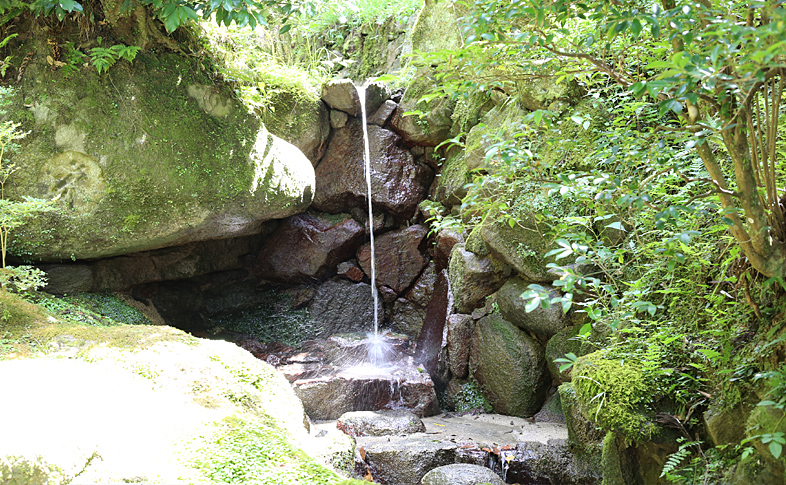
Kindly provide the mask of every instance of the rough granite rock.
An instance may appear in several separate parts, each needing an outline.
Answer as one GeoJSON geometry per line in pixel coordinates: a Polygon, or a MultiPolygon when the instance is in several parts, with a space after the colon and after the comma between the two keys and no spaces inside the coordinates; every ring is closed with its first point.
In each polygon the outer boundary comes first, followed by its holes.
{"type": "MultiPolygon", "coordinates": [[[[368,331],[373,328],[373,302],[370,285],[363,283],[353,283],[348,280],[329,280],[321,285],[308,307],[309,312],[316,328],[320,329],[319,336],[324,337],[335,334],[359,331],[368,331]]],[[[385,314],[380,301],[378,309],[379,315],[385,314]]]]}
{"type": "MultiPolygon", "coordinates": [[[[425,226],[419,225],[413,225],[404,229],[385,233],[375,239],[376,285],[391,287],[397,294],[401,294],[409,288],[427,264],[427,260],[421,253],[419,249],[428,232],[425,226]]],[[[371,275],[370,260],[370,242],[360,247],[357,252],[357,261],[366,274],[371,275]]]]}
{"type": "Polygon", "coordinates": [[[510,269],[495,259],[490,257],[481,258],[465,249],[463,244],[456,244],[452,251],[449,264],[449,273],[452,293],[454,297],[456,310],[461,313],[470,313],[476,308],[482,305],[484,298],[498,290],[504,283],[506,279],[510,274],[510,269]]]}
{"type": "MultiPolygon", "coordinates": [[[[527,301],[520,296],[527,290],[530,283],[519,277],[514,277],[505,282],[505,283],[496,294],[496,300],[503,318],[526,331],[544,335],[551,337],[570,323],[570,319],[565,315],[560,304],[551,305],[547,310],[539,306],[531,312],[526,312],[527,301]]],[[[546,289],[552,298],[563,295],[558,290],[546,285],[546,289]]]]}
{"type": "Polygon", "coordinates": [[[398,298],[395,302],[393,308],[393,314],[391,320],[391,326],[394,331],[405,334],[416,340],[419,336],[424,323],[426,312],[426,308],[403,298],[398,298]]]}
{"type": "Polygon", "coordinates": [[[346,214],[335,216],[312,213],[304,213],[287,218],[274,233],[266,239],[257,256],[254,272],[260,279],[293,283],[303,283],[326,278],[335,271],[338,264],[351,257],[365,236],[365,231],[356,221],[346,214]]]}
{"type": "MultiPolygon", "coordinates": [[[[432,176],[429,169],[416,163],[410,152],[396,145],[400,137],[391,131],[373,125],[368,127],[372,173],[372,202],[376,209],[388,212],[400,220],[407,220],[415,213],[418,203],[424,198],[432,176]]],[[[346,126],[335,131],[327,150],[316,170],[317,187],[313,206],[319,210],[332,213],[349,212],[353,207],[365,208],[367,191],[363,155],[363,135],[360,121],[352,118],[346,126]]]]}
{"type": "Polygon", "coordinates": [[[443,227],[437,232],[436,239],[436,244],[434,254],[434,261],[438,268],[447,268],[449,259],[454,246],[464,241],[462,234],[454,228],[450,227],[443,227]]]}
{"type": "Polygon", "coordinates": [[[372,114],[367,118],[367,123],[375,125],[382,127],[386,124],[392,115],[398,105],[392,100],[387,100],[372,114]]]}
{"type": "Polygon", "coordinates": [[[421,485],[504,485],[505,483],[498,475],[488,468],[477,465],[460,463],[442,466],[431,470],[421,479],[421,485]]]}
{"type": "MultiPolygon", "coordinates": [[[[322,87],[322,99],[330,108],[342,111],[352,116],[357,117],[361,117],[361,109],[360,100],[355,84],[349,79],[331,80],[322,87]]],[[[368,114],[374,113],[384,102],[390,95],[388,88],[384,85],[380,83],[370,83],[366,88],[366,110],[368,114]]]]}
{"type": "Polygon", "coordinates": [[[426,431],[425,426],[419,417],[410,411],[402,409],[394,410],[366,411],[357,411],[345,413],[338,418],[336,425],[338,429],[353,437],[364,436],[376,436],[403,435],[426,431]]]}
{"type": "Polygon", "coordinates": [[[527,334],[498,315],[494,314],[483,318],[476,323],[472,339],[470,353],[470,374],[478,383],[496,412],[516,416],[531,416],[539,411],[546,397],[546,392],[551,380],[544,359],[543,348],[527,334]]]}
{"type": "Polygon", "coordinates": [[[34,62],[25,72],[10,119],[29,119],[32,132],[23,141],[14,161],[19,167],[6,191],[9,197],[31,196],[57,200],[59,211],[42,215],[15,231],[16,241],[13,250],[33,260],[55,262],[64,260],[101,258],[206,240],[257,234],[266,220],[283,218],[303,211],[311,202],[315,184],[312,164],[297,147],[275,136],[235,102],[229,86],[215,85],[199,69],[182,69],[187,61],[175,54],[140,52],[133,64],[113,71],[112,77],[86,72],[77,84],[34,62]]]}

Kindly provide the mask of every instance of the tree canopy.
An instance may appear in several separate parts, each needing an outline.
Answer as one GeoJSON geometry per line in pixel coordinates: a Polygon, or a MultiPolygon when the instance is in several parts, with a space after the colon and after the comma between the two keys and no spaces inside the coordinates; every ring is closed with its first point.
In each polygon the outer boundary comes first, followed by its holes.
{"type": "MultiPolygon", "coordinates": [[[[780,1],[738,3],[707,0],[678,2],[666,0],[656,3],[611,0],[568,2],[477,0],[469,5],[465,19],[467,44],[462,50],[432,55],[428,62],[437,67],[443,93],[501,88],[521,80],[549,77],[562,81],[572,79],[587,82],[604,79],[636,97],[657,101],[660,115],[671,119],[652,128],[682,135],[680,141],[700,156],[710,176],[706,181],[708,191],[717,195],[730,230],[753,267],[767,276],[786,277],[786,225],[781,200],[786,196],[783,166],[786,147],[778,131],[786,121],[782,100],[786,58],[786,9],[780,1]]],[[[688,207],[673,207],[662,214],[664,221],[688,207]]]]}

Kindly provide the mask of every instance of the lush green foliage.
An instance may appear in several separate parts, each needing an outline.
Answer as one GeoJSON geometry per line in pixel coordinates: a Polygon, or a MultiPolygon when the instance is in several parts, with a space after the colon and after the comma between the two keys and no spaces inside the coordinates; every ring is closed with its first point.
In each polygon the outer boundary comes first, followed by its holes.
{"type": "Polygon", "coordinates": [[[149,325],[153,323],[137,309],[129,305],[118,297],[111,294],[84,293],[76,295],[59,297],[40,293],[31,293],[26,295],[26,299],[44,308],[57,318],[70,323],[85,325],[100,326],[139,325],[149,325]]]}
{"type": "Polygon", "coordinates": [[[98,70],[99,74],[104,72],[122,58],[132,63],[141,47],[136,46],[127,46],[120,44],[116,44],[109,47],[102,47],[102,37],[97,37],[98,46],[90,49],[90,56],[92,64],[98,70]]]}

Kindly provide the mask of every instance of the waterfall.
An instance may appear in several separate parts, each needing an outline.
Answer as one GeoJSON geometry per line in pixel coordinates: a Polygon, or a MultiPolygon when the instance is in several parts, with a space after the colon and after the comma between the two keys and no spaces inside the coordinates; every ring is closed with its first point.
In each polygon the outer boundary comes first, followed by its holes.
{"type": "Polygon", "coordinates": [[[361,118],[364,142],[364,154],[365,174],[367,189],[368,215],[368,222],[370,238],[370,264],[371,272],[370,276],[371,286],[371,290],[374,308],[374,319],[373,323],[374,333],[374,339],[379,339],[378,308],[378,293],[376,285],[375,246],[374,237],[372,201],[371,182],[371,162],[369,140],[367,125],[366,100],[366,85],[359,86],[355,85],[358,94],[361,110],[361,118]]]}

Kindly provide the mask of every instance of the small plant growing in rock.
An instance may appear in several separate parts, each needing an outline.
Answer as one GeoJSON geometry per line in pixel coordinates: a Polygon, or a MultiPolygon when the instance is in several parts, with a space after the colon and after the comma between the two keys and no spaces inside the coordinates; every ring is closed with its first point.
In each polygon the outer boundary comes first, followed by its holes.
{"type": "MultiPolygon", "coordinates": [[[[5,192],[6,184],[12,174],[18,170],[18,166],[6,159],[7,154],[18,149],[17,141],[25,137],[27,133],[19,129],[21,124],[10,121],[5,121],[0,124],[0,265],[0,287],[4,292],[10,287],[17,291],[25,291],[38,288],[46,284],[44,273],[40,270],[31,266],[7,266],[6,260],[9,236],[12,231],[40,213],[53,210],[53,201],[24,197],[22,201],[6,199],[5,192]]],[[[4,113],[3,107],[9,104],[10,88],[0,87],[0,114],[4,113]]]]}

